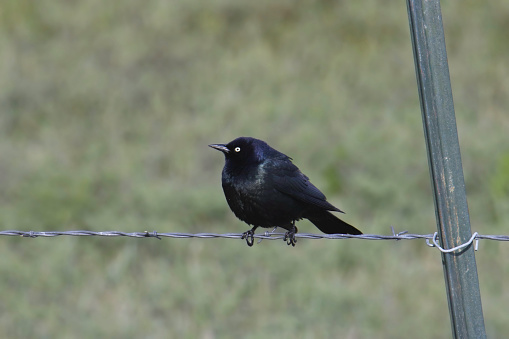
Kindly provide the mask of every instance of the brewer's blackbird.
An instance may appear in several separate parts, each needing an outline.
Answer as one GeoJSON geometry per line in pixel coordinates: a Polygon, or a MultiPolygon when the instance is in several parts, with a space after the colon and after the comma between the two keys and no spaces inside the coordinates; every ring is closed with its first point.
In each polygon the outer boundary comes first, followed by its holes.
{"type": "Polygon", "coordinates": [[[212,144],[208,146],[225,153],[225,165],[222,172],[222,184],[225,196],[230,208],[239,219],[254,227],[243,233],[242,239],[246,239],[247,245],[252,246],[254,241],[254,232],[259,227],[281,227],[287,230],[284,239],[288,245],[295,246],[297,229],[294,222],[303,218],[309,219],[321,232],[328,234],[347,234],[358,235],[363,233],[359,230],[336,217],[328,211],[343,212],[328,202],[324,194],[309,181],[308,177],[301,172],[292,162],[290,157],[272,148],[264,141],[248,137],[240,137],[226,144],[212,144]]]}

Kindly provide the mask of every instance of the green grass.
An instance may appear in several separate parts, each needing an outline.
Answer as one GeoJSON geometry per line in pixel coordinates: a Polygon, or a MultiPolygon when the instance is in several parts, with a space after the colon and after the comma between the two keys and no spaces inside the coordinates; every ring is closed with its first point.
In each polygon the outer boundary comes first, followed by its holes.
{"type": "MultiPolygon", "coordinates": [[[[331,202],[347,212],[345,219],[367,233],[388,234],[391,226],[414,233],[431,233],[436,229],[406,10],[403,2],[357,1],[164,1],[160,0],[111,2],[5,0],[0,13],[0,228],[26,230],[99,230],[181,232],[242,232],[249,228],[230,213],[219,184],[223,157],[206,146],[213,142],[226,142],[240,135],[259,137],[294,158],[295,163],[326,193],[331,202]]],[[[24,239],[4,237],[0,247],[0,337],[74,338],[91,337],[132,338],[305,338],[334,337],[357,338],[406,338],[410,332],[422,337],[449,338],[451,333],[440,255],[421,241],[382,242],[351,240],[300,240],[294,249],[279,241],[264,241],[249,249],[242,240],[75,238],[24,239]]],[[[508,5],[501,0],[481,5],[475,1],[443,1],[442,6],[454,98],[473,230],[485,234],[508,234],[509,207],[509,119],[507,115],[509,82],[508,5]]],[[[485,240],[476,254],[488,337],[502,337],[509,329],[506,318],[509,245],[485,240]]],[[[301,232],[316,232],[305,220],[299,223],[301,232]]]]}

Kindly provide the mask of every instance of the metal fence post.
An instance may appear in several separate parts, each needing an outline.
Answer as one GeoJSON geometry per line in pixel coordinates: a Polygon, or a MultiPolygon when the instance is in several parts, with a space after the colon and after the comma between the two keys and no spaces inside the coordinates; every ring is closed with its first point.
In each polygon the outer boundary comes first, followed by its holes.
{"type": "MultiPolygon", "coordinates": [[[[454,109],[449,73],[440,5],[440,0],[407,0],[407,4],[418,88],[423,119],[424,131],[433,190],[438,231],[442,247],[451,248],[468,241],[471,235],[471,231],[454,109]]],[[[473,246],[469,246],[464,249],[453,253],[442,253],[442,259],[453,334],[453,338],[486,338],[478,278],[473,246]]]]}

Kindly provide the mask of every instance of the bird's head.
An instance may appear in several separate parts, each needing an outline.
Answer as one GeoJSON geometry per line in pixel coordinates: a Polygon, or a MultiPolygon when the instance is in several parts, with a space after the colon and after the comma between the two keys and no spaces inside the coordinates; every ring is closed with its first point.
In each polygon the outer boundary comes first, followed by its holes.
{"type": "Polygon", "coordinates": [[[264,160],[266,156],[266,150],[271,149],[264,141],[248,137],[240,137],[226,144],[212,144],[208,146],[222,152],[225,156],[226,161],[238,164],[253,163],[258,163],[264,160]]]}

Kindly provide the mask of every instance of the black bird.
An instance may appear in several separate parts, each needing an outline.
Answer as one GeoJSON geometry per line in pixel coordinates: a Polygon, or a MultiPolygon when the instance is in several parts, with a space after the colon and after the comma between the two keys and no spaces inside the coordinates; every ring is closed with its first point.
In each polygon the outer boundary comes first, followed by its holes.
{"type": "Polygon", "coordinates": [[[254,232],[259,227],[281,227],[287,230],[284,238],[288,245],[295,246],[297,229],[294,222],[303,218],[309,219],[321,232],[328,234],[347,234],[358,235],[363,233],[359,230],[334,216],[328,211],[343,212],[328,202],[324,194],[310,182],[308,178],[292,163],[291,158],[271,147],[264,141],[248,137],[240,137],[226,144],[212,144],[208,146],[225,153],[225,165],[222,172],[222,184],[225,196],[230,208],[239,219],[254,227],[242,235],[251,247],[254,241],[254,232]]]}

